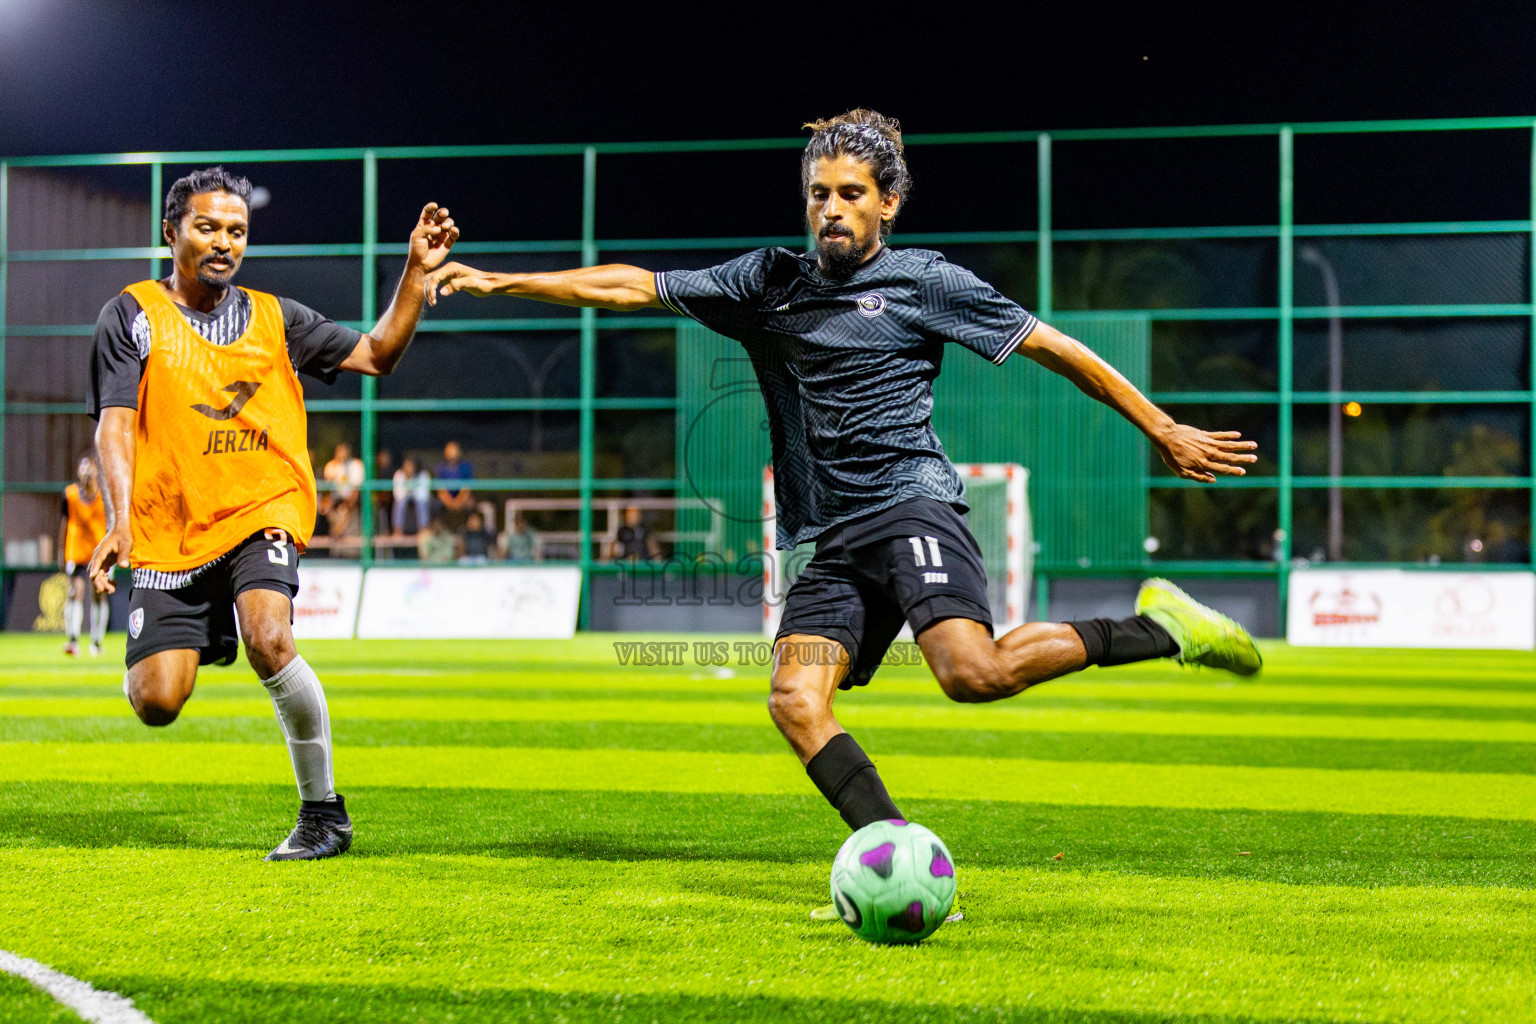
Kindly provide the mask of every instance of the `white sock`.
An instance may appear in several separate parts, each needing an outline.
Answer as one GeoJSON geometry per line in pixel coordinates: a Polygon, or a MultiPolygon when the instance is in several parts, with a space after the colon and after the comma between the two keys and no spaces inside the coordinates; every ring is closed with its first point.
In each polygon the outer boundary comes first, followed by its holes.
{"type": "Polygon", "coordinates": [[[84,617],[84,605],[83,600],[68,598],[65,603],[64,613],[67,641],[77,643],[84,617]]]}
{"type": "Polygon", "coordinates": [[[320,801],[334,797],[330,725],[327,705],[319,679],[302,657],[295,657],[287,666],[263,683],[270,695],[287,743],[301,800],[320,801]]]}
{"type": "Polygon", "coordinates": [[[91,621],[91,641],[93,645],[101,646],[108,624],[110,609],[109,598],[105,595],[100,595],[94,600],[91,621]]]}

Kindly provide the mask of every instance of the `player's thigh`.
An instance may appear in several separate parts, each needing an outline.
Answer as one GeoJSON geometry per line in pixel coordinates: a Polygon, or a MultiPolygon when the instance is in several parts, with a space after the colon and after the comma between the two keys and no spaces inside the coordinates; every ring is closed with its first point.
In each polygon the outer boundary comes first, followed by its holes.
{"type": "Polygon", "coordinates": [[[127,670],[127,694],[134,709],[147,721],[158,718],[167,720],[176,716],[193,692],[200,659],[200,651],[196,649],[169,649],[156,652],[135,662],[127,670]]]}
{"type": "Polygon", "coordinates": [[[295,653],[292,631],[292,602],[298,591],[298,554],[286,532],[279,529],[265,529],[253,535],[231,554],[229,566],[229,579],[248,657],[254,669],[265,678],[282,669],[295,653]]]}

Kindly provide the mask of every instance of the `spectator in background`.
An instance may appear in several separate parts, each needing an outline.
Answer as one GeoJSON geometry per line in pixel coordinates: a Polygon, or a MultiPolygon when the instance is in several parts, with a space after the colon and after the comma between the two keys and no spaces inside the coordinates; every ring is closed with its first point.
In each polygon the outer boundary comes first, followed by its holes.
{"type": "MultiPolygon", "coordinates": [[[[446,525],[451,529],[456,529],[465,524],[469,512],[474,506],[473,492],[466,488],[455,489],[444,487],[436,492],[446,525]]],[[[470,463],[462,459],[461,449],[457,441],[449,441],[444,448],[444,462],[437,467],[433,475],[437,480],[473,480],[473,469],[470,463]]]]}
{"type": "MultiPolygon", "coordinates": [[[[374,534],[385,534],[393,532],[391,514],[392,496],[388,491],[374,490],[368,493],[374,509],[374,534]]],[[[378,481],[391,480],[394,469],[392,453],[387,449],[380,448],[376,454],[374,470],[370,480],[378,481]]]]}
{"type": "Polygon", "coordinates": [[[354,457],[348,444],[342,443],[336,446],[333,457],[324,467],[323,478],[334,486],[326,503],[330,524],[329,535],[334,538],[360,534],[359,508],[360,498],[359,488],[365,480],[366,471],[361,459],[354,457]]]}
{"type": "Polygon", "coordinates": [[[457,553],[454,535],[449,530],[441,517],[434,517],[427,527],[417,533],[418,555],[421,561],[431,563],[448,563],[453,561],[457,553]]]}
{"type": "Polygon", "coordinates": [[[538,532],[528,525],[523,512],[519,511],[514,513],[506,533],[505,548],[507,560],[511,562],[529,562],[539,560],[538,532]]]}
{"type": "Polygon", "coordinates": [[[467,565],[486,565],[497,555],[497,538],[495,532],[487,528],[484,517],[480,511],[476,510],[468,514],[465,529],[459,540],[460,548],[460,563],[467,565]]]}
{"type": "Polygon", "coordinates": [[[611,543],[609,557],[614,560],[655,560],[661,558],[661,548],[658,540],[644,523],[640,509],[632,506],[623,511],[623,523],[617,531],[616,539],[611,543]]]}
{"type": "Polygon", "coordinates": [[[403,460],[401,466],[393,475],[393,504],[392,527],[395,534],[400,536],[419,533],[426,527],[429,521],[429,505],[431,496],[430,475],[421,469],[415,458],[407,455],[403,460]]]}

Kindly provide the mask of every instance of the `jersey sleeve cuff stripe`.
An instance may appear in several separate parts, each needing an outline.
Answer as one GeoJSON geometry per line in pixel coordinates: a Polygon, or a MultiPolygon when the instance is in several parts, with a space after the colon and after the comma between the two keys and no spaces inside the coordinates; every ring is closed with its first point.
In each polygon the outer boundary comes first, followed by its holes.
{"type": "Polygon", "coordinates": [[[666,308],[684,317],[689,315],[670,295],[667,288],[665,272],[655,272],[654,277],[655,287],[658,297],[666,308]]]}
{"type": "Polygon", "coordinates": [[[1033,331],[1039,322],[1037,317],[1028,313],[1026,320],[992,360],[995,364],[999,365],[1006,360],[1033,331]]]}

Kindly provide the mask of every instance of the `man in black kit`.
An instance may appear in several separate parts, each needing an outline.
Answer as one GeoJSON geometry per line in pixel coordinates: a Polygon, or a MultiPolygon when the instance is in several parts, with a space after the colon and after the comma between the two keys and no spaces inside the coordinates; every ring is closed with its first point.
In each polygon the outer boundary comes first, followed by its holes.
{"type": "Polygon", "coordinates": [[[837,690],[867,683],[904,622],[908,622],[941,688],[953,701],[984,702],[1014,696],[1031,686],[1084,668],[1169,657],[1249,675],[1260,669],[1260,655],[1246,631],[1163,580],[1146,581],[1130,619],[1026,624],[994,640],[981,552],[964,519],[965,490],[930,424],[933,386],[947,341],[957,343],[998,364],[1017,352],[1060,374],[1137,425],[1179,477],[1213,483],[1216,474],[1243,475],[1257,445],[1233,431],[1209,432],[1175,422],[1088,348],[1055,330],[935,251],[889,248],[885,242],[911,188],[897,121],[858,109],[814,124],[802,161],[802,190],[817,249],[801,255],[784,248],[761,249],[707,270],[653,273],[620,264],[533,275],[487,273],[449,262],[428,280],[442,293],[500,294],[621,311],[660,306],[741,342],[752,360],[769,414],[780,550],[814,539],[817,551],[787,595],[775,648],[769,711],[818,788],[852,828],[902,816],[861,747],[838,724],[831,709],[837,690]]]}

